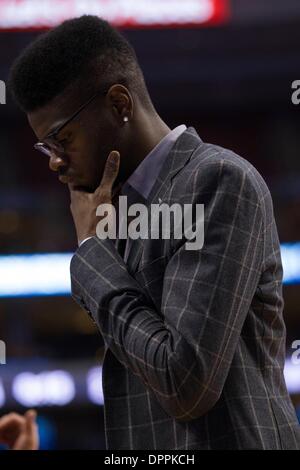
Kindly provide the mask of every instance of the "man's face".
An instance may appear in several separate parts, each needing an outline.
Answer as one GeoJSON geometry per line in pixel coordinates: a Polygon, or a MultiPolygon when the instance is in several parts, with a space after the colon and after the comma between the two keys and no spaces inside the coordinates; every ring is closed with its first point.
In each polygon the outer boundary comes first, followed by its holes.
{"type": "MultiPolygon", "coordinates": [[[[110,152],[114,150],[122,151],[121,147],[125,145],[121,141],[121,118],[111,98],[111,94],[104,96],[100,94],[68,124],[55,136],[55,140],[63,146],[64,154],[52,152],[51,157],[43,156],[49,159],[49,165],[50,169],[57,172],[61,182],[70,184],[74,188],[92,192],[99,186],[106,161],[110,152]]],[[[37,137],[41,142],[51,132],[58,127],[71,116],[87,100],[68,93],[64,93],[54,99],[51,103],[40,109],[28,114],[28,120],[37,137]]]]}

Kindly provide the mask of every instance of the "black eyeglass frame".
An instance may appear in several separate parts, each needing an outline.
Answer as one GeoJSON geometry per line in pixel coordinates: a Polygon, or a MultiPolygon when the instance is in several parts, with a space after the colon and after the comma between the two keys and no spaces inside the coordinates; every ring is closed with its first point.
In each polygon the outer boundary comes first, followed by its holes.
{"type": "Polygon", "coordinates": [[[66,126],[82,112],[97,96],[101,95],[105,96],[109,90],[104,91],[100,90],[92,96],[83,104],[74,113],[55,129],[48,134],[43,140],[34,144],[34,149],[41,152],[49,157],[52,155],[53,151],[61,154],[65,153],[64,146],[59,142],[55,141],[56,136],[60,133],[62,129],[66,126]],[[47,140],[54,139],[51,143],[51,145],[47,144],[47,140]]]}

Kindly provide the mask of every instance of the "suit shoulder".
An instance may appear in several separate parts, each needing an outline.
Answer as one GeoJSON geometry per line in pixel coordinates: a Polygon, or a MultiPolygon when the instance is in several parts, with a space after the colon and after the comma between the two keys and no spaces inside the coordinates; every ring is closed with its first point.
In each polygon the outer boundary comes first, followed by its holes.
{"type": "Polygon", "coordinates": [[[259,198],[263,198],[269,195],[269,189],[263,177],[253,165],[249,161],[230,150],[216,145],[202,142],[195,150],[183,173],[187,173],[182,176],[186,179],[189,174],[194,180],[197,179],[198,183],[208,181],[214,181],[225,184],[229,187],[233,187],[243,180],[245,180],[248,186],[253,188],[259,198]]]}

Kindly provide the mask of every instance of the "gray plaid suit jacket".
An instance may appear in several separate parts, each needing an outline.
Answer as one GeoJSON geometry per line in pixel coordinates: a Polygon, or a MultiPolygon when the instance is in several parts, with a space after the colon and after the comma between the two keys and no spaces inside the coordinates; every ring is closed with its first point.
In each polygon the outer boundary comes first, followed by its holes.
{"type": "Polygon", "coordinates": [[[104,339],[106,352],[103,367],[103,384],[105,407],[106,444],[108,449],[183,449],[300,449],[299,425],[285,385],[283,370],[285,355],[285,327],[283,319],[282,272],[280,249],[270,193],[263,179],[251,164],[228,150],[202,142],[194,128],[188,128],[177,140],[166,160],[147,203],[158,203],[159,198],[167,204],[205,203],[205,236],[203,249],[196,251],[185,250],[185,240],[133,240],[126,265],[113,240],[90,239],[78,249],[71,261],[72,294],[75,300],[87,310],[96,323],[104,339]]]}

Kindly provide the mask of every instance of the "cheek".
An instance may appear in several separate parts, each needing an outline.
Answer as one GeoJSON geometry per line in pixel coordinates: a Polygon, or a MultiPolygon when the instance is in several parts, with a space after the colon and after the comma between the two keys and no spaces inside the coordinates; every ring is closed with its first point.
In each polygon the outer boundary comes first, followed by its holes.
{"type": "Polygon", "coordinates": [[[101,149],[97,142],[95,142],[92,144],[90,143],[86,148],[84,153],[81,156],[81,167],[83,172],[88,178],[96,183],[99,183],[103,173],[106,159],[104,155],[106,150],[101,149]]]}
{"type": "Polygon", "coordinates": [[[103,173],[106,161],[111,151],[117,149],[117,144],[118,140],[108,123],[107,127],[96,125],[88,129],[82,129],[81,135],[77,142],[77,154],[80,160],[78,163],[85,173],[85,174],[89,173],[90,177],[95,177],[95,174],[101,176],[103,173]]]}
{"type": "Polygon", "coordinates": [[[84,170],[85,168],[87,169],[94,165],[93,161],[97,159],[95,156],[97,152],[94,143],[88,136],[83,134],[77,137],[70,146],[70,152],[71,162],[73,166],[84,170]]]}

